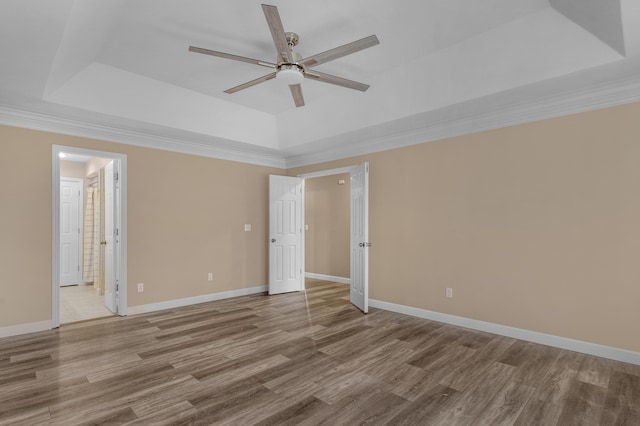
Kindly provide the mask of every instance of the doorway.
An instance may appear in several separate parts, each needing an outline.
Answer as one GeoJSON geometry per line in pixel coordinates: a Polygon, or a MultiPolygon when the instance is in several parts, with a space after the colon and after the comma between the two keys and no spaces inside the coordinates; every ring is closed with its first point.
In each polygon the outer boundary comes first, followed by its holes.
{"type": "Polygon", "coordinates": [[[350,204],[351,200],[350,173],[318,177],[305,179],[305,278],[346,284],[350,284],[350,204]]]}
{"type": "Polygon", "coordinates": [[[366,162],[359,165],[304,174],[297,177],[277,176],[270,176],[269,185],[270,226],[269,263],[269,294],[304,290],[305,266],[305,242],[303,226],[305,222],[304,201],[304,179],[349,173],[350,179],[350,290],[350,301],[364,313],[368,313],[368,248],[372,245],[368,240],[368,182],[369,166],[366,162]],[[281,281],[287,285],[282,285],[281,281]]]}
{"type": "Polygon", "coordinates": [[[326,170],[299,175],[298,177],[304,179],[336,175],[346,173],[350,174],[350,235],[349,239],[350,253],[350,302],[364,313],[368,313],[368,291],[369,249],[372,245],[369,241],[369,226],[368,222],[369,212],[369,166],[368,161],[358,165],[326,170]]]}
{"type": "Polygon", "coordinates": [[[127,212],[126,208],[127,170],[126,155],[86,149],[54,145],[52,156],[52,305],[52,320],[55,328],[63,323],[116,314],[127,315],[126,286],[127,212]],[[61,177],[61,168],[67,174],[75,174],[76,178],[81,177],[86,190],[83,199],[86,208],[77,210],[81,216],[76,232],[82,236],[79,243],[79,264],[74,268],[79,272],[73,283],[66,279],[65,266],[68,257],[65,251],[70,250],[65,238],[73,224],[65,222],[65,204],[69,210],[73,205],[65,202],[63,181],[61,177]]]}

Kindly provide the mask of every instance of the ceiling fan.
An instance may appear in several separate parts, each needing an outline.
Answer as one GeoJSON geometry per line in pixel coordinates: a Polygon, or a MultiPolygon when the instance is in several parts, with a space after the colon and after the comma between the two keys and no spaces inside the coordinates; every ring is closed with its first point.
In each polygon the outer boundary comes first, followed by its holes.
{"type": "Polygon", "coordinates": [[[189,51],[258,65],[274,69],[274,72],[224,91],[231,94],[275,78],[288,84],[296,107],[304,106],[304,100],[300,83],[306,78],[365,92],[370,86],[366,84],[314,70],[310,68],[379,44],[379,39],[374,35],[304,58],[292,49],[300,42],[298,35],[291,32],[285,32],[277,7],[270,5],[262,4],[262,8],[266,18],[277,52],[276,63],[269,62],[193,46],[189,46],[189,51]]]}

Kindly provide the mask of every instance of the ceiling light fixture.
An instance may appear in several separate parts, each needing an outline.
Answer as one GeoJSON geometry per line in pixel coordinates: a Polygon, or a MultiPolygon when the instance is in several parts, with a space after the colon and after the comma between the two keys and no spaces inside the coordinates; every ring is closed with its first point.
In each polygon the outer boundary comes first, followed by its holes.
{"type": "Polygon", "coordinates": [[[304,77],[303,72],[301,67],[295,64],[284,64],[280,66],[278,71],[275,78],[289,85],[294,85],[299,84],[303,81],[304,77]]]}
{"type": "Polygon", "coordinates": [[[301,83],[307,77],[317,81],[336,85],[364,92],[368,89],[369,85],[317,71],[313,67],[345,56],[379,44],[378,38],[374,35],[304,58],[293,48],[298,45],[299,37],[295,32],[285,32],[277,7],[272,5],[261,4],[276,50],[277,54],[275,63],[193,46],[189,46],[189,51],[258,65],[273,69],[271,73],[225,90],[224,93],[232,94],[275,78],[288,85],[296,107],[301,107],[305,105],[301,83]]]}

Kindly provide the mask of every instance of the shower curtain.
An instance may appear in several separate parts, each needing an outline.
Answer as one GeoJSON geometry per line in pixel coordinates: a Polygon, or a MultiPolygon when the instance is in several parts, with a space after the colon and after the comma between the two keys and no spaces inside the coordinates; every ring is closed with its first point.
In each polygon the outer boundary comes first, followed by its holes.
{"type": "Polygon", "coordinates": [[[83,281],[87,283],[92,283],[98,295],[104,295],[104,245],[100,243],[104,241],[103,218],[103,200],[104,170],[102,169],[98,172],[96,183],[87,189],[87,198],[85,206],[84,223],[84,228],[85,232],[84,236],[83,269],[83,281]]]}
{"type": "Polygon", "coordinates": [[[86,283],[94,283],[94,242],[95,238],[94,219],[94,198],[97,191],[95,187],[88,187],[86,193],[86,198],[84,216],[84,228],[83,251],[83,271],[82,280],[86,283]]]}

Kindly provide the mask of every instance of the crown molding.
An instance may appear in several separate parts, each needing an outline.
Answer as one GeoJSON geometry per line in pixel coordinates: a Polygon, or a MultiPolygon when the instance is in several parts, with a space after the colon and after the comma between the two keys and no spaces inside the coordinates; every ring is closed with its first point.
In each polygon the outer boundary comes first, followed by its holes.
{"type": "MultiPolygon", "coordinates": [[[[490,130],[548,119],[640,101],[640,75],[629,78],[606,82],[539,97],[533,100],[527,96],[517,96],[518,91],[514,91],[509,102],[500,101],[501,94],[492,95],[435,111],[431,111],[364,129],[317,141],[302,147],[293,148],[294,152],[283,151],[279,154],[261,152],[259,147],[244,146],[241,150],[220,144],[231,145],[231,141],[221,140],[217,146],[215,141],[205,141],[187,137],[176,137],[149,132],[119,128],[114,125],[97,124],[61,116],[0,105],[0,124],[89,138],[131,145],[277,168],[286,169],[332,161],[415,145],[490,130]]],[[[524,90],[535,91],[535,86],[524,90]]]]}
{"type": "Polygon", "coordinates": [[[284,169],[286,164],[283,156],[258,152],[258,150],[238,149],[217,146],[211,143],[167,136],[120,128],[113,126],[91,123],[55,115],[15,108],[10,106],[0,105],[0,124],[79,137],[83,137],[124,144],[225,160],[284,169]]]}
{"type": "Polygon", "coordinates": [[[307,152],[285,156],[287,169],[332,161],[415,145],[469,134],[595,110],[607,108],[640,101],[640,76],[612,82],[603,83],[540,98],[536,100],[490,108],[487,100],[480,99],[472,101],[479,104],[475,111],[485,108],[483,112],[451,113],[440,114],[445,118],[435,119],[431,118],[432,111],[409,118],[404,130],[390,132],[386,129],[404,127],[390,124],[376,126],[376,132],[369,130],[341,135],[318,142],[313,152],[307,152]],[[415,122],[422,122],[416,127],[415,122]]]}

